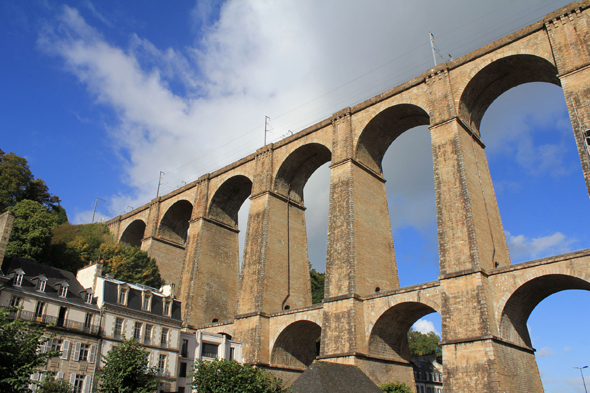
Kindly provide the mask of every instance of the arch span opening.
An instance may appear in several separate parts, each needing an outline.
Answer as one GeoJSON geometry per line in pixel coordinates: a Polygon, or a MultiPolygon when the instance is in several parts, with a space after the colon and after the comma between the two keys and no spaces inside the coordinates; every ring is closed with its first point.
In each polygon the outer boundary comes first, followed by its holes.
{"type": "Polygon", "coordinates": [[[238,228],[238,214],[242,205],[251,194],[252,182],[248,177],[241,175],[237,175],[225,181],[217,190],[211,200],[209,211],[209,217],[217,221],[228,225],[236,229],[238,228]]]}
{"type": "Polygon", "coordinates": [[[462,93],[459,106],[459,116],[466,123],[478,130],[482,119],[486,111],[493,101],[508,90],[519,85],[532,82],[546,82],[561,86],[560,82],[557,76],[558,72],[555,66],[543,58],[533,55],[523,55],[510,56],[496,60],[479,71],[469,82],[462,93]]]}
{"type": "Polygon", "coordinates": [[[319,339],[321,335],[321,327],[315,323],[307,320],[301,320],[293,323],[287,326],[279,335],[273,347],[271,355],[271,364],[274,366],[282,366],[294,368],[304,369],[310,365],[319,354],[319,339]]]}
{"type": "Polygon", "coordinates": [[[359,139],[356,150],[356,156],[359,161],[377,173],[382,174],[382,161],[386,151],[393,142],[402,134],[408,130],[417,126],[430,124],[430,119],[427,113],[421,108],[417,106],[409,104],[401,104],[386,109],[373,118],[367,125],[363,131],[359,139]]]}
{"type": "Polygon", "coordinates": [[[566,290],[576,289],[590,291],[590,282],[577,277],[558,274],[552,274],[536,278],[524,284],[513,293],[506,303],[503,310],[500,323],[502,338],[514,343],[527,346],[532,348],[532,342],[527,326],[527,322],[533,310],[545,299],[551,295],[566,290]]]}
{"type": "Polygon", "coordinates": [[[381,358],[397,361],[410,361],[410,353],[407,336],[410,329],[418,320],[427,315],[437,311],[426,304],[415,302],[403,302],[392,307],[383,313],[375,323],[371,331],[368,344],[368,348],[369,354],[381,358]]]}
{"type": "Polygon", "coordinates": [[[184,246],[187,240],[188,229],[193,207],[191,203],[185,200],[181,200],[176,202],[167,210],[162,219],[158,228],[158,237],[184,246]]]}
{"type": "Polygon", "coordinates": [[[303,190],[310,176],[321,166],[331,160],[331,152],[326,146],[316,143],[311,143],[298,148],[289,155],[281,165],[277,173],[274,185],[275,191],[285,196],[289,197],[296,202],[303,202],[304,197],[303,190]]]}
{"type": "Polygon", "coordinates": [[[126,228],[120,238],[119,242],[128,244],[135,247],[141,247],[142,240],[144,237],[145,232],[146,224],[143,220],[136,220],[129,224],[126,228]]]}

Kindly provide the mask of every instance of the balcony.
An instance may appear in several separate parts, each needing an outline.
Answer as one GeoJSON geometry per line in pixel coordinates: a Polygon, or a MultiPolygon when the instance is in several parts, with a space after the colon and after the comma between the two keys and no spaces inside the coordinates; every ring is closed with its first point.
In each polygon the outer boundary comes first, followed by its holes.
{"type": "Polygon", "coordinates": [[[100,326],[96,325],[86,325],[82,322],[59,318],[54,316],[44,315],[39,316],[35,313],[30,311],[20,310],[9,313],[9,318],[12,319],[18,318],[23,320],[46,325],[52,324],[53,326],[70,330],[94,335],[98,335],[100,331],[100,326]]]}

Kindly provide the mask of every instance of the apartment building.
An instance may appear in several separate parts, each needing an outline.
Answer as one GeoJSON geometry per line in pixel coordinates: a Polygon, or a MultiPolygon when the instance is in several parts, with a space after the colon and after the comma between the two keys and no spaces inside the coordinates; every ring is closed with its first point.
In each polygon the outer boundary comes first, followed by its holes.
{"type": "MultiPolygon", "coordinates": [[[[102,276],[102,264],[94,263],[78,271],[77,278],[82,284],[93,289],[97,304],[102,311],[101,328],[102,334],[98,352],[104,355],[114,346],[118,345],[124,338],[132,338],[143,345],[150,355],[150,365],[158,369],[159,388],[160,392],[177,392],[177,379],[181,323],[181,313],[180,302],[174,298],[173,288],[165,285],[161,290],[138,284],[132,284],[111,278],[102,276]]],[[[98,368],[103,367],[103,363],[99,359],[98,368]]]]}
{"type": "MultiPolygon", "coordinates": [[[[90,393],[94,384],[94,376],[97,365],[100,328],[100,313],[92,288],[82,286],[72,273],[21,258],[7,258],[1,267],[5,275],[0,278],[2,284],[0,292],[0,307],[19,306],[21,310],[10,316],[50,327],[48,332],[55,335],[41,350],[52,348],[62,351],[61,357],[49,359],[45,369],[55,374],[57,378],[65,378],[78,392],[90,393]]],[[[43,377],[37,373],[31,379],[38,381],[43,377]]]]}

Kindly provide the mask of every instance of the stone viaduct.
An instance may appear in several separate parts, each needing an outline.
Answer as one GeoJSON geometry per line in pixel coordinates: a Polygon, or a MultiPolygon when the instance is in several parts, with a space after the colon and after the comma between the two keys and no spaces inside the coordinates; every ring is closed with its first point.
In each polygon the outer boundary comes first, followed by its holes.
{"type": "Polygon", "coordinates": [[[548,82],[563,88],[586,183],[590,191],[590,158],[585,134],[590,128],[590,115],[587,104],[590,94],[590,0],[585,0],[560,9],[536,23],[458,59],[428,70],[425,74],[333,116],[233,163],[107,223],[117,240],[141,247],[157,260],[164,279],[176,285],[182,301],[186,328],[225,332],[244,343],[245,360],[292,379],[316,359],[357,365],[377,383],[396,379],[414,385],[406,334],[413,323],[426,314],[438,311],[442,320],[445,391],[543,392],[526,322],[534,307],[548,296],[566,289],[590,289],[590,249],[512,266],[479,129],[481,119],[491,103],[507,90],[528,82],[548,82]],[[381,164],[385,152],[400,134],[418,125],[428,125],[431,135],[437,214],[440,280],[400,289],[381,164]],[[314,171],[328,161],[331,169],[325,295],[322,304],[311,304],[303,188],[314,171]],[[239,270],[238,210],[247,197],[251,200],[242,265],[239,270]]]}

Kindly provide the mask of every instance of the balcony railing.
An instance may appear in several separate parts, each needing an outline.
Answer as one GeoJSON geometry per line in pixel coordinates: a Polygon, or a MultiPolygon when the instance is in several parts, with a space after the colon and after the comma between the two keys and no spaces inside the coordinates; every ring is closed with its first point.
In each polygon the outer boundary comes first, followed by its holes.
{"type": "Polygon", "coordinates": [[[44,315],[38,315],[34,312],[23,310],[9,313],[9,318],[13,319],[18,318],[23,320],[41,324],[53,324],[54,326],[85,333],[96,335],[100,332],[100,326],[96,325],[87,325],[82,322],[59,318],[54,316],[44,315]]]}

